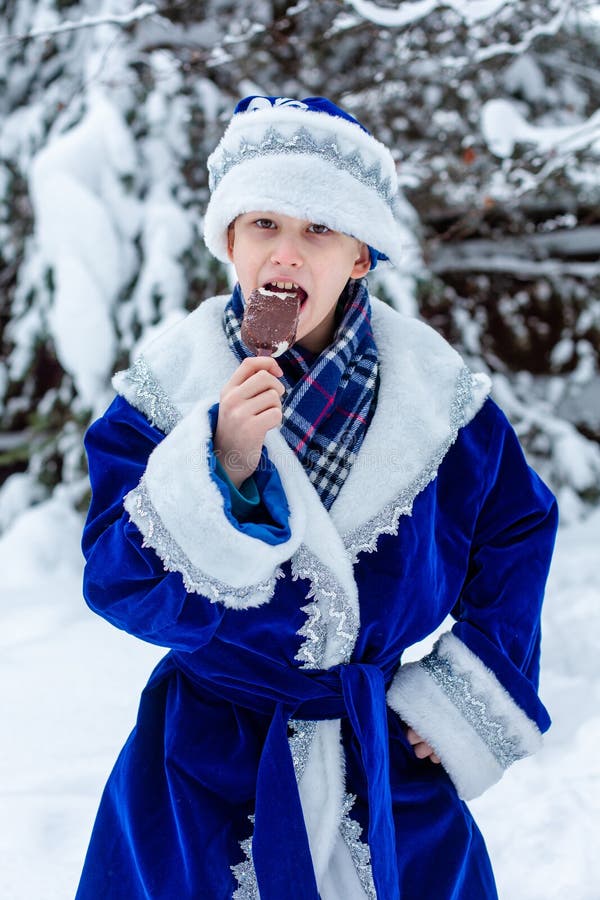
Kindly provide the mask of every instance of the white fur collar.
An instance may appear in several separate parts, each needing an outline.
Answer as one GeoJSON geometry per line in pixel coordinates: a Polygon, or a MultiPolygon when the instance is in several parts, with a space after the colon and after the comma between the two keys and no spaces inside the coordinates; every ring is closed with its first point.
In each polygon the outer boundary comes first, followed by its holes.
{"type": "MultiPolygon", "coordinates": [[[[372,297],[372,324],[380,362],[380,385],[377,408],[357,458],[329,514],[333,524],[353,554],[362,549],[371,549],[378,533],[396,530],[399,515],[410,513],[414,497],[435,477],[437,469],[460,429],[474,417],[489,393],[490,383],[486,375],[472,376],[455,350],[435,330],[417,320],[398,313],[372,297]]],[[[144,353],[144,359],[161,389],[161,396],[152,398],[141,411],[153,413],[157,425],[167,431],[176,412],[183,417],[202,399],[208,408],[218,401],[221,389],[238,365],[222,329],[222,316],[227,297],[216,297],[202,303],[193,313],[161,334],[144,353]]],[[[277,432],[267,435],[267,447],[293,471],[302,469],[293,454],[277,432]]],[[[140,408],[139,390],[122,372],[113,381],[116,390],[140,408]]],[[[316,493],[306,476],[306,494],[316,493]]]]}

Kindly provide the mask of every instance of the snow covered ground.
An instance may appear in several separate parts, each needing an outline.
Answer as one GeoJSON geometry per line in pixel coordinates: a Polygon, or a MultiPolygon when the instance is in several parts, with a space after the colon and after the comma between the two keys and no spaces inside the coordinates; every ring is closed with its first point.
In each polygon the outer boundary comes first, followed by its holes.
{"type": "MultiPolygon", "coordinates": [[[[162,651],[121,633],[90,613],[81,599],[80,521],[60,495],[22,514],[0,541],[1,598],[0,603],[0,699],[2,746],[0,757],[0,897],[4,900],[68,900],[73,897],[101,789],[116,756],[133,723],[141,688],[162,651]]],[[[600,619],[600,573],[598,565],[600,513],[598,509],[587,521],[562,529],[548,589],[545,618],[542,695],[555,721],[541,754],[514,766],[502,781],[472,805],[488,843],[497,875],[501,900],[600,900],[600,688],[598,642],[600,619]]]]}

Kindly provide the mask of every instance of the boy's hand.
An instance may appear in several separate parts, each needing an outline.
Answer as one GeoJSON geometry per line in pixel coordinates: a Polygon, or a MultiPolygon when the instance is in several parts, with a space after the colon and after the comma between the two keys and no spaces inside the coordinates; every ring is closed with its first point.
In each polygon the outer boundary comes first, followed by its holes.
{"type": "Polygon", "coordinates": [[[410,727],[408,727],[406,733],[407,739],[413,748],[416,756],[420,759],[424,759],[429,758],[431,762],[438,764],[441,762],[440,757],[436,754],[431,746],[426,742],[410,727]]]}
{"type": "Polygon", "coordinates": [[[283,374],[278,362],[273,357],[249,357],[242,362],[221,392],[218,419],[214,442],[215,453],[232,482],[237,488],[254,472],[258,464],[266,433],[272,428],[279,427],[282,420],[281,398],[285,390],[278,378],[283,374]]]}

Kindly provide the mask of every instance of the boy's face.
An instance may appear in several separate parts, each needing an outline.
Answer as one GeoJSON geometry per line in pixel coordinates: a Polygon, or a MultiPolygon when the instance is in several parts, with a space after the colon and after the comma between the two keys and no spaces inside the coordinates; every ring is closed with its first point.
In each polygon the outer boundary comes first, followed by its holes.
{"type": "Polygon", "coordinates": [[[367,245],[353,238],[320,225],[281,214],[258,211],[240,215],[230,227],[228,234],[228,255],[234,265],[243,295],[246,299],[254,289],[277,282],[298,285],[305,293],[301,306],[296,341],[312,352],[319,353],[332,341],[336,303],[349,278],[359,278],[366,274],[370,266],[370,258],[367,245]]]}

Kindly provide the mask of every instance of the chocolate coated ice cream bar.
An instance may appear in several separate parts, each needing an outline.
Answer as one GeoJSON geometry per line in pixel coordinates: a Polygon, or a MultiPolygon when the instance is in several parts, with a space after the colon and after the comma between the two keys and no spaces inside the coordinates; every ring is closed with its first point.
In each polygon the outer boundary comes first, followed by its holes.
{"type": "Polygon", "coordinates": [[[299,289],[270,290],[270,285],[252,291],[247,300],[241,328],[241,337],[246,346],[257,356],[278,356],[285,352],[295,341],[303,292],[299,289]]]}

